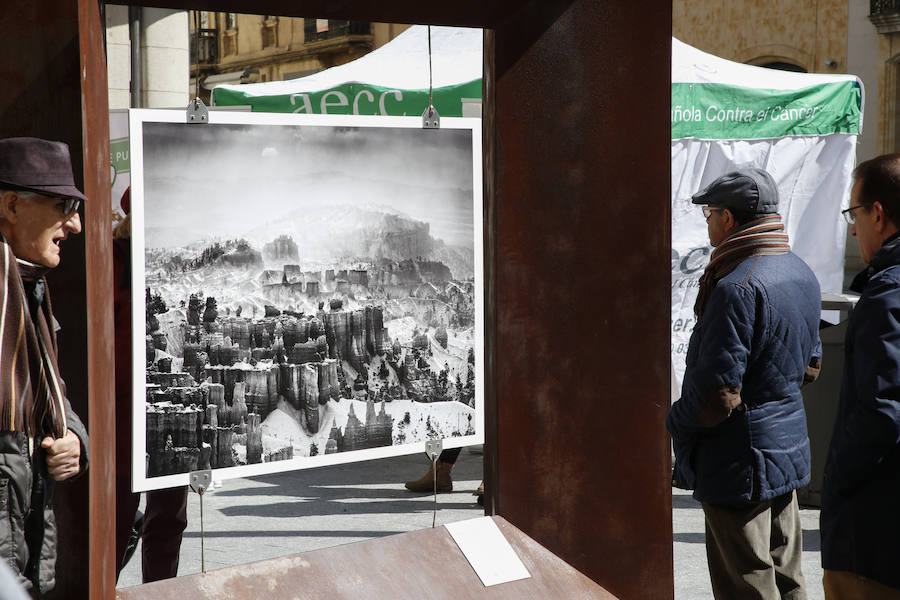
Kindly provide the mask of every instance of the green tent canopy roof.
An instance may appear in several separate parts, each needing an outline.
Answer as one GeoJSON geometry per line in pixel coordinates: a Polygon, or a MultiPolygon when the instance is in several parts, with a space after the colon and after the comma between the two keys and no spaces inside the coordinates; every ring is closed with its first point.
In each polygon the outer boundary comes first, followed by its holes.
{"type": "Polygon", "coordinates": [[[409,28],[392,41],[352,62],[325,70],[300,79],[244,85],[220,85],[212,91],[213,106],[251,106],[253,111],[316,114],[349,114],[402,116],[421,115],[429,105],[429,84],[432,88],[434,106],[441,116],[461,116],[464,99],[480,100],[482,92],[483,34],[480,29],[431,27],[431,56],[429,61],[428,27],[417,25],[409,28]]]}
{"type": "Polygon", "coordinates": [[[826,135],[835,133],[858,134],[862,132],[863,115],[862,111],[864,90],[861,81],[853,75],[830,75],[787,72],[736,63],[703,52],[673,38],[672,69],[671,139],[755,139],[811,135],[826,135]]]}

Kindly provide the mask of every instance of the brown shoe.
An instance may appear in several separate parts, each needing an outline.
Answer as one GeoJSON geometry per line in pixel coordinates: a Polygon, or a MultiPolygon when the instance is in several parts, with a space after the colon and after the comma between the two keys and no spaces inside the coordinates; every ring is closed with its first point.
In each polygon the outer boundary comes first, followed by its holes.
{"type": "Polygon", "coordinates": [[[435,477],[433,468],[430,466],[428,472],[419,479],[405,482],[405,487],[410,491],[420,493],[432,493],[436,487],[436,491],[440,493],[451,492],[453,488],[450,474],[453,464],[437,460],[436,465],[437,473],[435,477]]]}

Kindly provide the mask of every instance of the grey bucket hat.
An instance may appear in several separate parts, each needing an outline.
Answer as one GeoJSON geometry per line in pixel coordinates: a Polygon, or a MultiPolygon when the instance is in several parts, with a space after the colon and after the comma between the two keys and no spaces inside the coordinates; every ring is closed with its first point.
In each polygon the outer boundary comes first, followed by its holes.
{"type": "Polygon", "coordinates": [[[85,195],[75,186],[68,145],[62,142],[26,137],[0,139],[0,188],[4,188],[34,192],[53,197],[87,199],[85,195]]]}
{"type": "Polygon", "coordinates": [[[773,179],[769,173],[759,168],[747,168],[733,171],[719,177],[703,190],[693,195],[691,200],[694,204],[715,206],[751,214],[768,214],[777,213],[779,202],[778,189],[773,179]]]}

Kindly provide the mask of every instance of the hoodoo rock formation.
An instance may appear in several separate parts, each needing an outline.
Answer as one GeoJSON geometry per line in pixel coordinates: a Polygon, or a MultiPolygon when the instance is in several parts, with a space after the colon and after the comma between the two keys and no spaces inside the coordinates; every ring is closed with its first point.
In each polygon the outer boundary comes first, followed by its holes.
{"type": "Polygon", "coordinates": [[[380,411],[376,413],[373,400],[369,399],[366,405],[366,419],[364,424],[356,415],[351,405],[346,426],[342,434],[336,427],[332,429],[330,439],[334,440],[339,452],[372,448],[391,445],[392,429],[393,425],[390,417],[385,411],[383,402],[380,411]]]}
{"type": "Polygon", "coordinates": [[[295,451],[310,456],[371,448],[399,443],[426,425],[421,418],[411,424],[408,417],[395,433],[393,419],[403,407],[389,402],[441,402],[451,400],[474,405],[473,367],[458,355],[461,344],[473,336],[475,281],[454,280],[451,273],[460,270],[454,249],[431,236],[428,224],[382,213],[356,229],[353,240],[337,242],[341,252],[330,257],[306,236],[282,235],[256,249],[243,239],[213,243],[195,258],[183,256],[187,249],[148,252],[147,281],[159,294],[147,293],[147,365],[146,394],[148,477],[292,458],[295,451]],[[163,316],[169,305],[182,311],[163,316]],[[151,261],[159,262],[154,276],[151,261]]]}
{"type": "Polygon", "coordinates": [[[318,371],[312,364],[305,364],[300,366],[301,370],[301,404],[300,408],[304,410],[306,418],[307,428],[310,433],[317,433],[319,430],[319,406],[320,398],[318,380],[318,371]]]}
{"type": "MultiPolygon", "coordinates": [[[[190,322],[183,325],[182,372],[171,372],[172,358],[154,359],[156,348],[166,343],[165,331],[148,337],[148,357],[151,361],[147,376],[147,451],[149,458],[148,477],[199,469],[234,466],[238,458],[232,447],[237,443],[246,445],[246,463],[293,457],[293,447],[266,448],[261,424],[277,407],[281,397],[303,415],[301,424],[310,436],[319,432],[321,405],[351,397],[351,391],[341,368],[344,360],[358,373],[353,381],[356,395],[367,399],[368,363],[376,356],[384,354],[387,337],[382,306],[370,306],[350,311],[339,301],[330,303],[330,312],[321,311],[315,315],[268,313],[266,317],[255,319],[219,315],[214,297],[206,297],[204,313],[200,317],[201,295],[192,295],[189,306],[190,322]]],[[[324,452],[373,447],[391,444],[392,423],[383,406],[377,414],[370,398],[371,411],[367,411],[365,423],[354,416],[348,425],[350,433],[315,451],[324,452]]]]}

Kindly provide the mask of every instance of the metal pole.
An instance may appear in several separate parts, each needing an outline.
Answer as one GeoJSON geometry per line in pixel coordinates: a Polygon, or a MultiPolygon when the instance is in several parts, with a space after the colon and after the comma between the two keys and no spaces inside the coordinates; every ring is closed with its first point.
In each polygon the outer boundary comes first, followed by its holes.
{"type": "Polygon", "coordinates": [[[143,92],[142,79],[142,61],[141,36],[140,32],[141,26],[141,18],[142,8],[138,6],[129,6],[130,58],[131,56],[131,84],[130,88],[131,96],[131,108],[140,108],[143,106],[142,99],[143,92]]]}
{"type": "Polygon", "coordinates": [[[199,492],[200,510],[200,522],[201,534],[200,538],[201,546],[201,572],[205,573],[205,533],[204,528],[203,505],[203,499],[204,491],[201,487],[199,492]]]}

